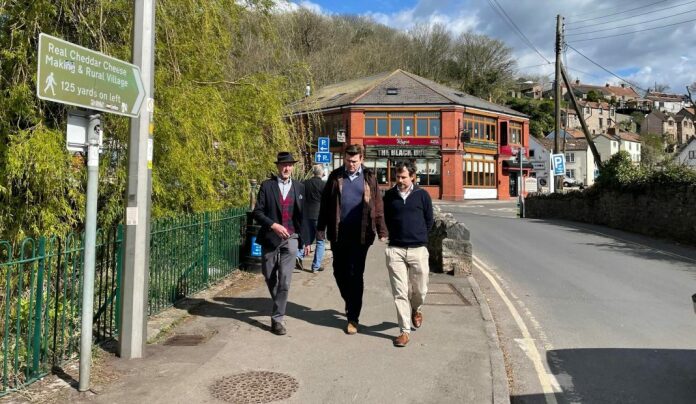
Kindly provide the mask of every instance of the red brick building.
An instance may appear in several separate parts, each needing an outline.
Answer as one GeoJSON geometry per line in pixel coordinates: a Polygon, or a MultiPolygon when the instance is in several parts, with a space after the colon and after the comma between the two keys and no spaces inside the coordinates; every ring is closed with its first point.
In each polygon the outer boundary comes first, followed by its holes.
{"type": "MultiPolygon", "coordinates": [[[[320,113],[320,125],[311,125],[315,137],[330,137],[333,156],[331,168],[339,167],[343,161],[342,149],[347,144],[362,144],[365,148],[365,165],[376,171],[379,184],[385,188],[394,185],[394,165],[398,160],[415,159],[418,168],[417,181],[433,198],[447,200],[480,199],[507,199],[517,195],[519,180],[519,164],[513,161],[517,148],[529,145],[529,121],[527,116],[511,109],[455,90],[402,70],[395,71],[326,86],[293,106],[296,115],[307,125],[312,113],[320,113]]],[[[524,159],[523,170],[525,177],[532,166],[524,159]]]]}

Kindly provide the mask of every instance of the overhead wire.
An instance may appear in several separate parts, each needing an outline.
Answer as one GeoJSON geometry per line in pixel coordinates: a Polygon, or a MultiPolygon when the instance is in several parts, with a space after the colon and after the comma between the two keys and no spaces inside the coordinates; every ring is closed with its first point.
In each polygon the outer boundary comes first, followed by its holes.
{"type": "MultiPolygon", "coordinates": [[[[572,18],[576,18],[585,16],[598,13],[601,12],[606,12],[611,10],[623,8],[625,6],[620,6],[610,7],[606,9],[597,10],[585,13],[582,13],[570,16],[572,22],[572,18]]],[[[646,7],[657,4],[662,3],[669,1],[670,0],[662,0],[660,1],[654,2],[646,5],[643,7],[646,7]]]]}
{"type": "Polygon", "coordinates": [[[583,22],[606,18],[612,16],[622,14],[628,12],[637,10],[652,6],[652,5],[660,3],[667,1],[668,0],[664,0],[662,1],[642,6],[627,10],[625,10],[618,12],[588,19],[575,21],[570,21],[567,23],[572,24],[577,24],[583,22]]]}
{"type": "Polygon", "coordinates": [[[628,84],[635,88],[645,92],[646,90],[625,79],[614,73],[585,55],[569,44],[565,45],[587,60],[593,64],[611,75],[628,84]]]}
{"type": "Polygon", "coordinates": [[[585,32],[573,33],[565,35],[567,37],[582,35],[591,34],[598,32],[610,31],[613,30],[649,23],[666,19],[675,17],[681,15],[696,12],[696,10],[690,10],[688,11],[668,16],[654,19],[646,21],[643,21],[631,24],[609,28],[596,30],[585,32]]]}
{"type": "Polygon", "coordinates": [[[573,40],[573,43],[576,43],[590,41],[607,38],[630,35],[637,33],[659,29],[678,25],[691,22],[696,21],[696,19],[688,20],[666,25],[655,27],[623,33],[603,36],[598,37],[588,38],[573,40]]]}
{"type": "MultiPolygon", "coordinates": [[[[611,21],[585,25],[585,26],[569,28],[568,27],[567,31],[571,31],[583,29],[595,26],[608,24],[612,23],[612,24],[618,21],[626,20],[645,15],[658,13],[666,10],[680,7],[691,4],[696,3],[696,0],[692,0],[687,2],[678,4],[673,6],[660,9],[656,10],[653,10],[631,16],[620,18],[614,19],[611,21]]],[[[693,11],[692,10],[681,13],[674,14],[671,16],[675,16],[687,13],[693,11]]],[[[662,17],[664,18],[654,19],[657,20],[664,19],[670,17],[662,17]]],[[[651,22],[650,20],[645,22],[651,22]]]]}
{"type": "Polygon", "coordinates": [[[507,24],[513,28],[513,32],[515,32],[525,44],[533,50],[543,59],[549,63],[553,63],[545,57],[527,37],[521,30],[514,21],[507,13],[503,7],[499,4],[497,0],[488,0],[488,2],[491,7],[507,24]]]}

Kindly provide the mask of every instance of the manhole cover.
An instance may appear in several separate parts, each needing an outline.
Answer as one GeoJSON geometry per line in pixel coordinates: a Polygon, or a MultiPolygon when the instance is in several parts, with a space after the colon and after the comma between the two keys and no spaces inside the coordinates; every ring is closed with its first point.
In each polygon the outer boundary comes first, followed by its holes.
{"type": "Polygon", "coordinates": [[[218,380],[209,387],[212,396],[222,401],[238,404],[255,403],[267,403],[287,399],[291,397],[298,389],[298,384],[297,380],[288,375],[280,373],[265,371],[254,371],[225,377],[218,380]]]}
{"type": "Polygon", "coordinates": [[[178,334],[171,337],[164,342],[164,345],[177,346],[195,346],[200,344],[204,342],[206,336],[200,335],[196,335],[178,334]]]}

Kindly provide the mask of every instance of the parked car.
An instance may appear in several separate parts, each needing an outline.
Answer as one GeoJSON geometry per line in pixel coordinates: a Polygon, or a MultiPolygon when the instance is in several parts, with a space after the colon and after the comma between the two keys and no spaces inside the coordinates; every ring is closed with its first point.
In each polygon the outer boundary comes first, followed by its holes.
{"type": "Polygon", "coordinates": [[[583,183],[579,181],[574,178],[566,176],[564,176],[563,182],[563,186],[566,187],[582,187],[583,183]]]}

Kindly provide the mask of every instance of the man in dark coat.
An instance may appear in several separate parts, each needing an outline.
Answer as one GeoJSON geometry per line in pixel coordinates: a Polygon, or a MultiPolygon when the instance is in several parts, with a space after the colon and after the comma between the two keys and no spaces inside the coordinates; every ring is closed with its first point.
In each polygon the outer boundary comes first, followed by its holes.
{"type": "MultiPolygon", "coordinates": [[[[304,182],[305,190],[305,198],[304,221],[306,229],[306,233],[310,238],[305,243],[311,245],[315,240],[317,222],[319,214],[322,193],[326,183],[322,178],[324,173],[324,168],[322,164],[317,164],[312,167],[313,177],[304,182]]],[[[316,248],[314,258],[311,267],[313,273],[323,270],[322,263],[325,250],[324,240],[316,240],[316,248]]],[[[302,261],[305,255],[303,249],[298,249],[298,268],[303,270],[302,261]]]]}
{"type": "Polygon", "coordinates": [[[329,176],[323,192],[317,228],[317,239],[330,239],[333,256],[334,276],[345,304],[346,315],[348,322],[345,329],[346,334],[354,334],[358,332],[364,285],[363,277],[367,253],[376,236],[385,241],[387,235],[387,231],[383,216],[382,197],[373,171],[363,166],[363,150],[361,145],[349,145],[345,151],[344,165],[333,171],[329,176]]]}
{"type": "MultiPolygon", "coordinates": [[[[271,331],[277,335],[283,335],[287,333],[284,319],[292,275],[298,248],[304,246],[302,236],[304,187],[301,183],[292,181],[291,176],[295,160],[290,152],[279,152],[276,163],[278,173],[261,184],[253,214],[254,218],[261,226],[257,236],[257,243],[262,246],[262,271],[273,302],[273,307],[271,319],[271,331]]],[[[309,252],[309,246],[305,246],[305,251],[309,252]]]]}

